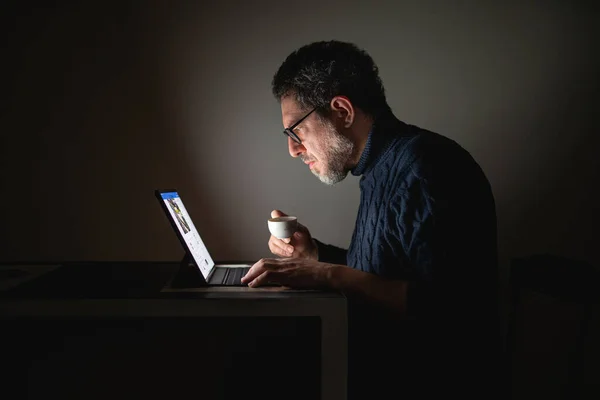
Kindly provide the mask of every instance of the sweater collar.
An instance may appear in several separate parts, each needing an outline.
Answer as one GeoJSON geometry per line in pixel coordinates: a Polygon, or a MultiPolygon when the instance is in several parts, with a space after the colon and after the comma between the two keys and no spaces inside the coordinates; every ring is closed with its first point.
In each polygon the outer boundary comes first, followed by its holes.
{"type": "Polygon", "coordinates": [[[365,147],[357,164],[350,172],[355,176],[359,176],[365,174],[375,166],[381,157],[391,146],[402,130],[403,123],[398,120],[390,111],[377,118],[373,124],[369,133],[365,147]]]}

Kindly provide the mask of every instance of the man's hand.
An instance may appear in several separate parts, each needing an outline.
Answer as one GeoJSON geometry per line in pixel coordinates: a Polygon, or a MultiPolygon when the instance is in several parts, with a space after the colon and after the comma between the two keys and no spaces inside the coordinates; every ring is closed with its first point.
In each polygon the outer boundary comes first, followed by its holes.
{"type": "Polygon", "coordinates": [[[256,287],[268,283],[273,283],[293,288],[314,289],[321,289],[329,287],[329,272],[332,265],[305,258],[290,258],[270,259],[266,258],[261,260],[254,264],[246,275],[242,278],[241,282],[251,287],[256,287]]]}
{"type": "Polygon", "coordinates": [[[285,287],[301,289],[322,289],[339,291],[348,296],[354,296],[387,306],[403,315],[406,311],[407,293],[408,282],[404,280],[391,280],[344,265],[324,263],[304,258],[265,258],[255,263],[241,280],[242,283],[252,287],[257,287],[269,283],[274,283],[285,287]]]}
{"type": "MultiPolygon", "coordinates": [[[[312,238],[308,229],[302,224],[298,223],[298,229],[290,239],[279,239],[271,235],[268,244],[270,251],[274,254],[281,257],[306,258],[307,259],[318,260],[318,249],[316,244],[312,238]]],[[[271,213],[271,218],[285,216],[287,215],[278,210],[273,210],[271,213]]]]}

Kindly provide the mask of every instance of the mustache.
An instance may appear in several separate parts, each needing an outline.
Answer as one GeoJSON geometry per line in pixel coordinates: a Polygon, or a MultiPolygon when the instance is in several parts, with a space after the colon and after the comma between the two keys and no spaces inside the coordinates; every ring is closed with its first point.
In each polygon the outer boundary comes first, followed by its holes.
{"type": "Polygon", "coordinates": [[[316,160],[311,158],[311,157],[303,155],[300,156],[301,159],[304,163],[316,161],[316,160]]]}

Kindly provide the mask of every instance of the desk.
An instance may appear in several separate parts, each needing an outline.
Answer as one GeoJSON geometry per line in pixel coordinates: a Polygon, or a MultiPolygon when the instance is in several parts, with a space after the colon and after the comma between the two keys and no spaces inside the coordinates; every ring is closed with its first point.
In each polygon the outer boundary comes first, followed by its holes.
{"type": "MultiPolygon", "coordinates": [[[[314,384],[302,380],[315,378],[321,399],[345,399],[347,389],[347,322],[345,297],[337,293],[270,288],[223,287],[215,288],[171,289],[164,285],[177,270],[178,263],[107,262],[103,263],[85,263],[77,267],[80,284],[48,289],[48,285],[36,285],[48,271],[58,272],[55,265],[17,265],[18,268],[38,274],[34,281],[21,276],[19,285],[4,284],[0,293],[0,314],[3,336],[11,338],[2,345],[4,354],[12,353],[12,361],[19,364],[24,350],[19,346],[29,346],[47,337],[68,338],[72,356],[68,359],[57,357],[50,365],[63,367],[73,375],[78,368],[72,364],[81,362],[82,337],[88,337],[92,325],[104,333],[102,343],[91,346],[86,338],[86,352],[92,347],[96,349],[92,355],[86,353],[85,359],[99,360],[99,353],[126,352],[131,356],[111,361],[109,369],[144,368],[131,360],[147,354],[153,364],[147,371],[161,369],[161,374],[151,373],[144,378],[136,377],[101,379],[80,388],[87,398],[108,395],[119,398],[140,398],[141,384],[153,386],[144,398],[194,394],[206,398],[257,394],[263,399],[275,391],[285,390],[289,393],[273,393],[273,398],[292,398],[314,384]],[[219,372],[244,369],[246,378],[239,377],[240,386],[233,388],[224,377],[203,378],[216,368],[219,372]],[[219,348],[224,342],[233,340],[233,348],[223,354],[219,348]],[[294,360],[310,354],[314,355],[297,364],[294,360]],[[142,338],[151,331],[152,341],[142,338]],[[294,372],[296,376],[286,376],[285,371],[294,372]],[[270,377],[276,377],[278,382],[269,381],[270,377]],[[251,379],[252,373],[261,380],[251,379]],[[169,344],[159,351],[165,341],[169,344]]],[[[78,385],[72,382],[73,387],[52,389],[73,392],[78,385]]],[[[0,270],[15,269],[13,265],[0,265],[0,270]]],[[[16,371],[12,379],[24,379],[16,371]]],[[[40,396],[47,397],[49,392],[40,390],[40,396]]],[[[46,340],[45,346],[57,346],[46,340]]]]}

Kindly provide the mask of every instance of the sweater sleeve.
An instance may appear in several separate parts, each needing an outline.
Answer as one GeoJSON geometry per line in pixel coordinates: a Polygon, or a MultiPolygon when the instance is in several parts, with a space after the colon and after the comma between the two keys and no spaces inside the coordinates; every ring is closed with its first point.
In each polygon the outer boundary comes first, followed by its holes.
{"type": "Polygon", "coordinates": [[[450,270],[446,260],[449,228],[445,217],[444,204],[441,199],[433,197],[426,181],[415,179],[406,192],[399,193],[394,200],[392,208],[395,218],[390,222],[409,264],[409,268],[412,272],[408,285],[407,294],[407,312],[412,316],[432,316],[443,311],[450,300],[447,296],[450,270]]]}
{"type": "MultiPolygon", "coordinates": [[[[411,185],[410,191],[399,197],[396,206],[396,227],[411,273],[407,280],[406,305],[407,318],[418,322],[420,339],[439,354],[452,349],[460,350],[460,356],[476,363],[494,359],[496,351],[499,347],[496,296],[496,287],[488,276],[496,271],[485,264],[487,257],[478,254],[486,249],[486,221],[477,226],[478,221],[486,219],[483,213],[457,206],[448,199],[448,191],[444,190],[425,179],[417,179],[411,185]]],[[[451,354],[447,359],[456,359],[451,354]]]]}
{"type": "Polygon", "coordinates": [[[314,238],[318,248],[318,262],[325,262],[334,264],[347,265],[347,250],[342,248],[327,244],[324,243],[314,238]]]}
{"type": "Polygon", "coordinates": [[[412,182],[408,191],[399,195],[394,203],[395,211],[395,229],[412,273],[408,280],[407,297],[407,311],[409,316],[440,321],[450,318],[456,321],[467,318],[485,305],[487,294],[482,292],[490,288],[482,273],[488,269],[473,260],[472,253],[478,251],[477,237],[486,234],[482,231],[473,231],[471,221],[478,216],[462,209],[458,209],[450,204],[446,191],[442,191],[429,180],[418,178],[412,182]]]}

